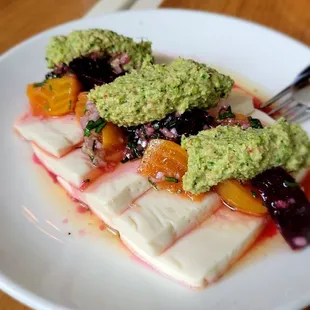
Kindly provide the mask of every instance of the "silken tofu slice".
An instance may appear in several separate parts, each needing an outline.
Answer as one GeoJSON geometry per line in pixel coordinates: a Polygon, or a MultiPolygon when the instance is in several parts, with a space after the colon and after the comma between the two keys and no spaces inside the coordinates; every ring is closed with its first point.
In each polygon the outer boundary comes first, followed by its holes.
{"type": "Polygon", "coordinates": [[[74,115],[70,115],[54,118],[48,118],[44,119],[36,117],[30,115],[26,115],[17,121],[14,126],[17,131],[27,140],[31,141],[47,152],[56,157],[60,157],[69,152],[76,145],[83,141],[83,132],[74,115]]]}
{"type": "Polygon", "coordinates": [[[266,223],[266,218],[249,216],[236,212],[232,211],[225,207],[221,207],[198,227],[180,239],[171,247],[165,251],[162,255],[155,257],[142,250],[139,245],[132,240],[126,239],[126,235],[122,237],[124,243],[139,257],[160,272],[177,281],[193,287],[201,287],[218,279],[251,245],[254,242],[266,223]]]}
{"type": "Polygon", "coordinates": [[[82,192],[77,190],[69,183],[62,178],[58,178],[59,182],[72,197],[88,205],[91,210],[110,227],[114,228],[112,218],[118,216],[128,208],[132,202],[150,188],[150,184],[147,179],[143,177],[136,172],[137,164],[136,162],[129,162],[125,164],[121,164],[112,172],[104,174],[82,192]]]}
{"type": "Polygon", "coordinates": [[[263,125],[264,126],[268,126],[273,124],[274,122],[275,124],[275,120],[272,118],[267,114],[262,111],[255,109],[249,116],[253,117],[251,118],[256,118],[260,120],[263,125]]]}
{"type": "Polygon", "coordinates": [[[89,183],[93,180],[100,176],[102,172],[99,168],[95,167],[91,162],[88,155],[84,154],[80,148],[73,151],[67,154],[60,158],[56,158],[50,155],[40,148],[33,143],[33,149],[34,153],[46,168],[48,170],[57,176],[59,176],[77,188],[80,188],[85,182],[89,183]]]}
{"type": "Polygon", "coordinates": [[[119,217],[113,219],[113,227],[118,230],[122,239],[123,237],[141,251],[153,256],[159,255],[181,236],[203,221],[208,216],[216,210],[220,205],[220,199],[218,195],[213,192],[208,193],[202,201],[194,202],[188,199],[180,197],[176,194],[172,194],[166,191],[157,191],[152,189],[135,201],[131,208],[119,217]]]}
{"type": "Polygon", "coordinates": [[[125,173],[112,180],[107,180],[107,182],[102,182],[96,189],[96,184],[90,187],[86,198],[86,202],[94,213],[106,223],[110,226],[115,229],[112,219],[118,216],[128,208],[133,201],[149,189],[150,185],[147,179],[136,173],[125,173]]]}

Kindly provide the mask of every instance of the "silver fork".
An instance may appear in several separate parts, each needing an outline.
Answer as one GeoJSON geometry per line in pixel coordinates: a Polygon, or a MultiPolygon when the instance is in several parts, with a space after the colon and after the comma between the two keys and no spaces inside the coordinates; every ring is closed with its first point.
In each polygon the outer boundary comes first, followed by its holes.
{"type": "Polygon", "coordinates": [[[310,66],[309,66],[300,73],[290,85],[266,102],[260,107],[264,108],[269,107],[271,108],[267,113],[274,118],[277,119],[280,117],[284,117],[290,122],[301,123],[305,121],[310,118],[310,66]]]}

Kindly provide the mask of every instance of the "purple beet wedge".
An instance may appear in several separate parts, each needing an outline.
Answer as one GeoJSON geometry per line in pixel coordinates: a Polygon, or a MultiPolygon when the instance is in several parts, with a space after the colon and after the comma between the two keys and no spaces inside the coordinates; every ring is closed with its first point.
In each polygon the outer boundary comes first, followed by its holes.
{"type": "Polygon", "coordinates": [[[305,194],[293,177],[282,168],[278,167],[267,170],[253,178],[252,181],[253,186],[256,187],[262,198],[273,220],[284,238],[291,248],[295,250],[304,248],[310,244],[310,204],[305,194]]]}

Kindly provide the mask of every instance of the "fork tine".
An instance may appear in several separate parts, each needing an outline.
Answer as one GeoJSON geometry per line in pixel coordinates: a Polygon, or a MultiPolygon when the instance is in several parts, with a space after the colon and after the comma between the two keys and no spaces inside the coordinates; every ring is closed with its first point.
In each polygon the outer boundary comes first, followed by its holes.
{"type": "Polygon", "coordinates": [[[282,102],[275,105],[271,110],[271,111],[268,112],[268,115],[272,115],[284,108],[286,107],[293,102],[293,100],[290,96],[290,98],[282,102]]]}
{"type": "Polygon", "coordinates": [[[290,92],[291,88],[292,87],[288,86],[275,96],[270,99],[263,104],[262,103],[261,108],[264,108],[274,103],[284,96],[290,92]]]}
{"type": "Polygon", "coordinates": [[[296,122],[298,120],[302,119],[306,116],[310,117],[309,116],[309,112],[308,114],[307,112],[309,108],[307,106],[303,105],[301,105],[298,109],[296,106],[296,113],[292,114],[291,116],[287,117],[287,120],[290,122],[296,122]]]}
{"type": "Polygon", "coordinates": [[[295,102],[286,109],[281,111],[281,116],[286,118],[288,120],[296,115],[296,112],[299,113],[299,110],[302,110],[304,106],[300,103],[297,103],[295,102]]]}
{"type": "Polygon", "coordinates": [[[308,109],[305,114],[304,112],[299,118],[294,119],[294,123],[302,123],[308,120],[309,118],[310,120],[310,112],[308,109]]]}

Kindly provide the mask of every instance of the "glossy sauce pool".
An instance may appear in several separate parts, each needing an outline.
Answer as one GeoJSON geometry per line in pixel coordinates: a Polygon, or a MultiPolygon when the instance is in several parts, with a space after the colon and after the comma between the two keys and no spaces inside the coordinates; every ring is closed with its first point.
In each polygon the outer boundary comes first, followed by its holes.
{"type": "MultiPolygon", "coordinates": [[[[98,218],[84,205],[70,198],[61,187],[57,185],[51,194],[51,186],[46,186],[47,195],[56,197],[56,204],[60,208],[59,212],[62,219],[58,225],[62,232],[69,237],[73,236],[81,238],[94,238],[100,241],[103,238],[123,253],[127,253],[127,257],[136,262],[147,265],[129,251],[122,243],[117,235],[110,232],[107,226],[98,218]]],[[[278,232],[276,227],[270,220],[257,239],[248,251],[244,254],[238,260],[224,275],[225,277],[235,273],[240,269],[252,264],[275,252],[290,250],[278,232]]],[[[33,162],[38,166],[40,171],[37,171],[41,178],[45,178],[45,184],[51,183],[48,177],[56,184],[57,180],[56,176],[45,168],[35,155],[33,155],[33,162]]],[[[308,172],[301,183],[309,200],[310,198],[310,172],[308,172]]],[[[259,108],[261,101],[250,93],[254,100],[255,107],[259,108]]],[[[234,86],[238,88],[245,89],[238,86],[234,86]]],[[[149,266],[150,270],[154,268],[149,266]]]]}

